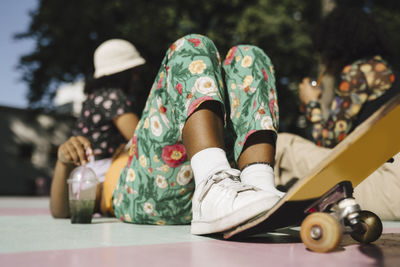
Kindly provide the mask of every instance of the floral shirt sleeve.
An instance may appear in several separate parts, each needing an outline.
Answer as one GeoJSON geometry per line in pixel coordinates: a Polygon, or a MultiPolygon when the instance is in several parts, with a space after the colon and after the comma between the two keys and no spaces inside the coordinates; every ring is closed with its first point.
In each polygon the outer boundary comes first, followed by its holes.
{"type": "Polygon", "coordinates": [[[330,114],[327,121],[322,120],[320,103],[316,101],[312,101],[306,105],[306,115],[308,119],[312,124],[312,137],[317,145],[325,147],[333,147],[345,138],[350,132],[353,124],[364,103],[371,101],[379,97],[392,86],[395,78],[392,71],[381,57],[377,56],[369,59],[360,60],[344,67],[341,76],[341,80],[334,99],[331,105],[330,114]]]}
{"type": "Polygon", "coordinates": [[[75,135],[81,135],[87,137],[91,142],[94,153],[98,159],[103,158],[111,157],[120,144],[121,144],[127,141],[125,139],[116,127],[113,121],[116,117],[132,111],[132,104],[131,102],[121,89],[105,88],[89,95],[87,99],[83,104],[81,114],[77,122],[77,126],[73,133],[75,135]]]}

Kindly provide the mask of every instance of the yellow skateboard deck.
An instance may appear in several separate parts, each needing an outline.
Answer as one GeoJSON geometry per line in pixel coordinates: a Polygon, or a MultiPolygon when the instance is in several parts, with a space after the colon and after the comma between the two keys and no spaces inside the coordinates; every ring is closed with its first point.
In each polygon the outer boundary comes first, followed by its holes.
{"type": "Polygon", "coordinates": [[[264,233],[281,228],[300,225],[304,218],[312,212],[306,208],[319,199],[338,184],[345,181],[351,182],[353,187],[359,184],[374,171],[400,151],[400,95],[397,95],[378,110],[370,117],[356,128],[356,129],[331,151],[330,155],[317,166],[309,172],[309,175],[300,179],[272,209],[252,219],[245,223],[225,232],[223,237],[226,239],[231,238],[236,235],[243,236],[264,233]]]}

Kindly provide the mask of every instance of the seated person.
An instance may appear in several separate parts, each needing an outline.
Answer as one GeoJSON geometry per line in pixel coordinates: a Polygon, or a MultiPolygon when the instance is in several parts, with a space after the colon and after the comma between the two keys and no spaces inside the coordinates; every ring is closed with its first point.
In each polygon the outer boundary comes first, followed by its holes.
{"type": "MultiPolygon", "coordinates": [[[[299,86],[299,96],[301,101],[306,107],[306,116],[310,123],[313,143],[298,136],[286,133],[279,134],[277,148],[275,171],[276,182],[281,185],[287,184],[291,179],[304,177],[310,169],[317,165],[330,153],[330,149],[340,142],[364,119],[382,104],[393,96],[399,93],[399,87],[394,84],[395,78],[393,71],[387,63],[384,58],[389,58],[385,44],[381,36],[381,32],[370,16],[364,13],[361,9],[351,8],[336,8],[325,19],[317,36],[317,45],[323,62],[326,67],[325,72],[338,77],[341,71],[338,87],[331,105],[329,116],[326,120],[323,119],[319,101],[321,90],[318,86],[311,86],[309,78],[305,78],[299,86]]],[[[355,188],[355,198],[362,208],[373,211],[383,219],[400,219],[400,154],[395,156],[395,163],[386,163],[355,188]]]]}
{"type": "MultiPolygon", "coordinates": [[[[132,44],[124,40],[118,39],[111,39],[101,44],[94,53],[94,64],[95,68],[94,79],[87,82],[84,89],[87,97],[82,106],[82,110],[72,137],[58,148],[58,157],[51,186],[50,199],[50,208],[53,216],[64,218],[69,216],[68,191],[66,182],[72,169],[79,165],[86,164],[94,170],[101,183],[97,190],[100,195],[106,171],[111,166],[112,157],[122,145],[126,144],[132,136],[139,119],[135,111],[134,104],[129,97],[132,92],[132,85],[136,85],[138,78],[138,67],[146,62],[140,55],[132,44]]],[[[97,203],[95,211],[99,211],[99,203],[97,203]]]]}

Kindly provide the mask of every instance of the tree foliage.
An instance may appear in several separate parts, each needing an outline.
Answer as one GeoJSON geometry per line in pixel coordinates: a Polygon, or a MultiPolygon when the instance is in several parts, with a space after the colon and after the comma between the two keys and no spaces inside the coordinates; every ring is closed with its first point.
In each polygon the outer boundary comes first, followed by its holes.
{"type": "MultiPolygon", "coordinates": [[[[232,46],[241,43],[248,43],[260,46],[271,58],[277,71],[278,89],[280,96],[280,107],[283,117],[283,125],[292,125],[297,109],[296,104],[297,98],[289,88],[293,89],[302,76],[315,74],[317,63],[317,57],[313,51],[312,42],[313,28],[321,18],[321,0],[299,1],[295,0],[167,0],[40,0],[38,9],[31,13],[31,23],[26,32],[18,34],[15,38],[33,38],[37,43],[34,51],[21,57],[19,66],[23,79],[30,87],[28,98],[31,107],[49,106],[53,96],[60,83],[70,82],[80,78],[89,78],[93,72],[92,54],[98,45],[109,38],[121,38],[132,41],[147,61],[145,72],[147,88],[150,86],[165,51],[174,40],[188,33],[199,33],[209,36],[216,44],[222,55],[232,46]]],[[[386,6],[379,1],[380,5],[375,9],[385,20],[390,16],[391,6],[386,6]]],[[[396,24],[390,26],[393,31],[400,23],[398,15],[396,24]]]]}

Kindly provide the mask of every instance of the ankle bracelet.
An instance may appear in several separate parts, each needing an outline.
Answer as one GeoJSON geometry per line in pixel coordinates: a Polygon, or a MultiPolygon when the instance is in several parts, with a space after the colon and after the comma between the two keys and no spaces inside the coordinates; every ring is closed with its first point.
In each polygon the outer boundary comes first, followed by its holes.
{"type": "Polygon", "coordinates": [[[250,163],[244,166],[241,170],[242,171],[246,168],[252,165],[259,164],[267,165],[271,167],[273,170],[274,168],[274,166],[267,162],[254,162],[250,163]]]}

